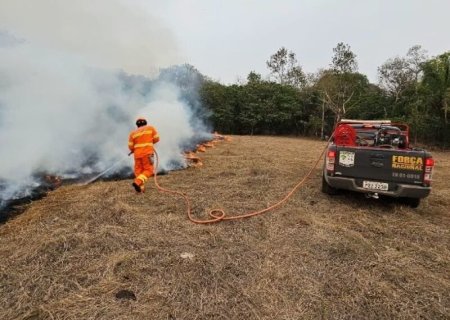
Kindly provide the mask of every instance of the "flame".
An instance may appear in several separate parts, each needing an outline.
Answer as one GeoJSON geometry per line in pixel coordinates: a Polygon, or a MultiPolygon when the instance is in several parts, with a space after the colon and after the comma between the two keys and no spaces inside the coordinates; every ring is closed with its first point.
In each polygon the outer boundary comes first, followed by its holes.
{"type": "Polygon", "coordinates": [[[204,146],[202,145],[204,144],[199,144],[198,146],[197,144],[197,147],[196,151],[199,152],[204,152],[206,151],[206,147],[204,146]]]}
{"type": "Polygon", "coordinates": [[[188,167],[199,167],[203,165],[203,163],[201,159],[198,155],[199,152],[206,152],[207,147],[208,148],[215,148],[216,144],[217,144],[223,141],[229,142],[233,140],[229,137],[219,134],[216,132],[214,132],[213,137],[213,139],[197,145],[195,151],[189,151],[184,153],[184,156],[188,165],[188,167]]]}
{"type": "Polygon", "coordinates": [[[62,182],[62,179],[59,177],[58,176],[46,175],[44,178],[47,183],[52,186],[56,188],[57,187],[61,186],[62,182]]]}

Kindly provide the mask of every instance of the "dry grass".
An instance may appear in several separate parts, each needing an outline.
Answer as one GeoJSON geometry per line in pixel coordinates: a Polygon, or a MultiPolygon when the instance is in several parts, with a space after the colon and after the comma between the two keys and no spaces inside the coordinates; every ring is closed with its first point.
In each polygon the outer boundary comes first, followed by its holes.
{"type": "MultiPolygon", "coordinates": [[[[70,186],[61,188],[29,207],[22,215],[0,226],[0,319],[450,319],[450,153],[434,153],[437,163],[433,193],[415,210],[397,203],[368,200],[357,194],[343,194],[332,198],[320,192],[320,171],[282,208],[255,218],[206,226],[195,225],[187,221],[182,201],[150,188],[144,196],[134,195],[129,181],[101,182],[84,187],[70,186]],[[137,300],[115,298],[120,289],[133,292],[137,300]]],[[[275,202],[308,171],[324,144],[313,140],[269,137],[234,137],[232,142],[221,144],[203,155],[204,167],[169,173],[159,179],[162,185],[191,194],[197,216],[202,216],[207,208],[225,207],[232,214],[260,208],[275,202]]]]}

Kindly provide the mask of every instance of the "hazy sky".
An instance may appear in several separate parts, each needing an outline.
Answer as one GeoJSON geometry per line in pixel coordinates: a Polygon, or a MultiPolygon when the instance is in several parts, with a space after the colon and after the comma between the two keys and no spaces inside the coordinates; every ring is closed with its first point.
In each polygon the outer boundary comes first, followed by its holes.
{"type": "MultiPolygon", "coordinates": [[[[249,71],[254,70],[263,74],[268,74],[265,62],[281,45],[295,52],[300,63],[306,72],[315,72],[318,68],[329,66],[332,54],[332,48],[341,41],[349,44],[357,56],[361,72],[366,73],[372,82],[377,80],[377,67],[389,58],[398,55],[404,55],[412,45],[421,44],[432,56],[450,50],[450,0],[261,0],[188,0],[186,1],[163,1],[164,5],[153,6],[153,11],[163,19],[175,34],[183,56],[190,63],[198,67],[200,71],[216,79],[226,82],[234,82],[238,77],[245,78],[249,71]]],[[[147,6],[152,11],[152,5],[147,6]]]]}
{"type": "Polygon", "coordinates": [[[0,30],[6,31],[25,39],[41,43],[45,46],[59,47],[90,57],[94,64],[106,67],[123,68],[130,72],[147,74],[161,66],[186,62],[194,65],[204,74],[226,83],[234,82],[239,78],[244,79],[252,69],[267,76],[266,60],[283,45],[294,52],[305,71],[312,72],[329,65],[333,49],[339,41],[348,43],[357,55],[360,71],[368,75],[371,81],[376,81],[378,66],[391,57],[404,54],[412,45],[421,44],[432,56],[450,50],[450,0],[235,0],[81,0],[77,1],[49,0],[0,0],[0,30]]]}

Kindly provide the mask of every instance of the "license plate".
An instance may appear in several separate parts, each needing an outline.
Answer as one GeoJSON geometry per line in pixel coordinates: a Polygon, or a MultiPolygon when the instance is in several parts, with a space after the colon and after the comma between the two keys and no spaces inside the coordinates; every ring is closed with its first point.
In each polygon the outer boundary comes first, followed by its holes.
{"type": "Polygon", "coordinates": [[[389,186],[388,183],[375,182],[371,181],[363,181],[363,188],[365,189],[376,190],[387,191],[389,186]]]}

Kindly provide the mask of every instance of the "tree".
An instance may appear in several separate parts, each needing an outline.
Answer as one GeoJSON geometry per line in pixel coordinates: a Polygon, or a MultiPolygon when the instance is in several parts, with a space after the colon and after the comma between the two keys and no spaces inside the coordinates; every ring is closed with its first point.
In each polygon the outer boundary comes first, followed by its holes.
{"type": "Polygon", "coordinates": [[[346,116],[350,118],[367,119],[385,119],[389,118],[389,101],[385,93],[381,88],[374,84],[369,83],[367,86],[364,85],[359,93],[359,98],[353,107],[348,111],[346,116]]]}
{"type": "Polygon", "coordinates": [[[362,92],[369,84],[367,77],[356,72],[358,65],[356,60],[356,56],[351,50],[348,44],[339,43],[333,50],[334,53],[330,70],[322,70],[315,87],[321,92],[321,98],[323,105],[334,113],[336,122],[346,115],[349,110],[356,105],[362,92]]]}
{"type": "Polygon", "coordinates": [[[358,64],[356,60],[356,55],[351,51],[351,47],[347,44],[341,42],[333,49],[334,55],[332,61],[331,67],[334,72],[339,73],[352,73],[358,71],[358,64]]]}
{"type": "Polygon", "coordinates": [[[443,114],[445,125],[449,124],[448,115],[450,104],[450,51],[430,60],[423,64],[423,70],[424,72],[422,84],[427,90],[432,101],[430,101],[436,105],[438,105],[443,114]]]}
{"type": "Polygon", "coordinates": [[[334,113],[336,122],[342,119],[353,108],[359,103],[361,102],[361,97],[363,93],[369,86],[369,82],[366,76],[358,73],[338,73],[331,71],[327,71],[323,73],[316,86],[321,93],[321,99],[325,106],[334,113]]]}
{"type": "Polygon", "coordinates": [[[387,90],[389,94],[395,98],[395,103],[399,100],[402,94],[412,83],[413,79],[411,75],[408,71],[408,65],[406,59],[396,57],[385,62],[382,66],[378,68],[379,82],[382,87],[387,90]]]}
{"type": "Polygon", "coordinates": [[[176,65],[161,69],[159,75],[158,79],[161,80],[171,82],[175,84],[183,91],[191,91],[194,89],[198,89],[201,85],[207,78],[202,74],[193,66],[189,64],[184,64],[182,65],[176,65]]]}
{"type": "Polygon", "coordinates": [[[408,50],[406,57],[408,64],[409,72],[413,75],[415,82],[419,81],[420,74],[422,73],[422,67],[424,62],[428,59],[426,50],[425,50],[419,45],[415,45],[408,50]]]}
{"type": "MultiPolygon", "coordinates": [[[[358,65],[354,54],[349,45],[339,43],[333,50],[330,66],[306,77],[298,64],[294,54],[283,48],[277,51],[267,63],[272,76],[277,82],[264,80],[261,75],[253,71],[249,73],[246,80],[232,85],[225,85],[205,79],[201,88],[201,103],[208,108],[211,121],[216,129],[225,133],[246,134],[298,134],[323,136],[331,131],[334,123],[344,117],[370,119],[386,118],[410,124],[412,141],[437,144],[448,148],[450,141],[450,51],[429,59],[419,45],[409,49],[405,56],[389,59],[378,70],[380,84],[370,84],[366,76],[357,72],[358,65]]],[[[177,72],[177,80],[184,79],[182,87],[189,87],[190,81],[183,73],[177,72]]]]}
{"type": "Polygon", "coordinates": [[[217,82],[211,81],[205,81],[202,86],[200,90],[200,100],[202,104],[210,113],[210,119],[215,129],[225,133],[233,133],[233,126],[234,122],[233,111],[230,104],[228,102],[227,87],[217,82]]]}
{"type": "Polygon", "coordinates": [[[274,54],[270,58],[266,63],[266,64],[270,71],[271,75],[275,78],[277,82],[283,85],[285,84],[300,88],[304,86],[306,82],[306,77],[301,67],[298,63],[296,56],[292,51],[288,51],[286,48],[282,47],[274,54]]]}
{"type": "Polygon", "coordinates": [[[264,91],[264,83],[262,80],[261,75],[251,70],[247,77],[248,82],[247,85],[242,88],[243,92],[242,93],[243,105],[240,116],[243,126],[247,128],[250,134],[253,135],[255,132],[257,126],[260,125],[263,118],[261,111],[261,91],[264,91]]]}
{"type": "Polygon", "coordinates": [[[419,46],[417,45],[410,48],[407,53],[406,57],[397,57],[389,59],[381,66],[378,69],[379,82],[382,87],[388,91],[390,95],[394,97],[395,103],[399,101],[404,93],[417,84],[422,69],[421,68],[422,63],[426,60],[426,52],[419,46]]]}
{"type": "Polygon", "coordinates": [[[252,71],[248,74],[247,79],[248,83],[256,83],[261,82],[262,78],[260,74],[259,74],[254,71],[252,71]]]}
{"type": "Polygon", "coordinates": [[[297,88],[302,88],[305,86],[306,82],[306,77],[301,67],[297,65],[298,66],[293,66],[288,70],[287,75],[287,84],[297,88]]]}

